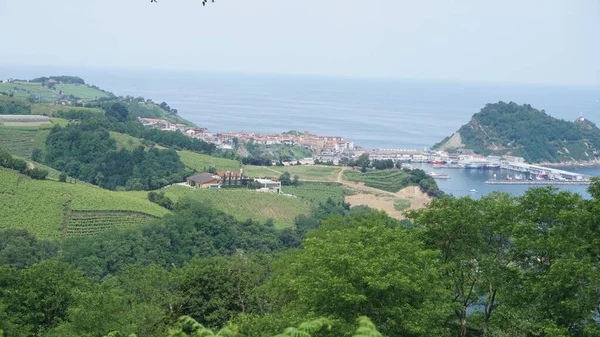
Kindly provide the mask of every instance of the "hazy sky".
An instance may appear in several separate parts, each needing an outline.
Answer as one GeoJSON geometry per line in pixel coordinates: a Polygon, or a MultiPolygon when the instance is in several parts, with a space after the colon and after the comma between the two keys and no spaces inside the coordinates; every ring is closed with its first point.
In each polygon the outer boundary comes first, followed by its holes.
{"type": "Polygon", "coordinates": [[[530,82],[559,84],[600,85],[600,0],[300,0],[217,0],[203,8],[200,0],[158,0],[158,4],[146,0],[0,0],[0,24],[2,28],[0,64],[20,64],[196,70],[293,73],[435,79],[454,79],[496,82],[530,82]]]}

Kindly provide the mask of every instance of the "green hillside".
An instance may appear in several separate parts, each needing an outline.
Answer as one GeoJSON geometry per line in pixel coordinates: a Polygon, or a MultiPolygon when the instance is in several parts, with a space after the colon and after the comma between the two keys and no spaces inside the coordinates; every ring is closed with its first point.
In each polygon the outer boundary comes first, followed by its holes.
{"type": "Polygon", "coordinates": [[[178,154],[182,162],[188,167],[194,169],[199,172],[208,172],[209,167],[215,167],[219,171],[239,171],[241,165],[239,161],[222,158],[213,157],[208,155],[200,154],[189,151],[178,151],[178,154]]]}
{"type": "Polygon", "coordinates": [[[309,215],[309,204],[301,199],[276,194],[267,192],[260,192],[244,189],[193,189],[186,186],[181,186],[177,185],[166,188],[166,195],[174,201],[174,202],[184,197],[189,197],[210,205],[217,209],[233,216],[239,220],[243,221],[250,219],[261,221],[265,221],[269,219],[273,219],[277,228],[282,228],[292,226],[295,217],[301,214],[309,215]]]}
{"type": "Polygon", "coordinates": [[[57,116],[62,115],[71,111],[82,111],[99,114],[104,114],[104,110],[97,108],[79,107],[58,105],[51,103],[37,103],[31,105],[31,113],[36,115],[57,116]]]}
{"type": "Polygon", "coordinates": [[[75,84],[58,84],[55,89],[62,91],[62,95],[68,95],[76,97],[81,99],[85,101],[94,101],[103,98],[110,97],[108,94],[102,91],[85,85],[75,84]]]}
{"type": "Polygon", "coordinates": [[[123,101],[122,103],[126,105],[130,113],[131,114],[138,117],[154,118],[166,120],[172,123],[176,123],[183,124],[189,126],[195,126],[195,124],[175,114],[166,111],[162,109],[156,104],[150,104],[133,101],[123,101]]]}
{"type": "MultiPolygon", "coordinates": [[[[119,211],[126,211],[143,213],[155,216],[162,216],[168,213],[167,210],[147,200],[147,192],[114,192],[86,185],[32,180],[20,175],[16,171],[0,168],[0,203],[2,207],[2,215],[0,219],[0,229],[11,228],[18,228],[25,229],[35,234],[40,238],[57,238],[61,236],[61,225],[65,216],[67,202],[71,200],[71,208],[73,212],[84,211],[103,211],[109,215],[119,211]]],[[[111,226],[120,226],[123,221],[114,221],[111,226]]]]}
{"type": "Polygon", "coordinates": [[[110,131],[110,138],[114,139],[118,150],[123,149],[125,149],[131,151],[140,146],[143,145],[140,139],[124,134],[110,131]]]}
{"type": "Polygon", "coordinates": [[[585,161],[597,159],[600,151],[600,131],[595,124],[582,118],[572,122],[554,118],[544,112],[534,109],[530,104],[520,105],[513,102],[508,103],[500,102],[493,104],[488,104],[478,113],[474,114],[470,122],[462,126],[456,134],[435,145],[433,149],[467,148],[484,155],[506,155],[523,156],[529,163],[579,161],[585,161]]]}
{"type": "Polygon", "coordinates": [[[73,96],[86,101],[90,101],[97,100],[104,97],[110,97],[107,93],[101,90],[90,87],[84,84],[64,84],[60,83],[51,88],[47,86],[43,86],[41,82],[33,82],[15,81],[10,83],[0,83],[0,92],[14,95],[15,98],[19,98],[26,99],[31,98],[41,102],[52,102],[58,100],[63,96],[73,96]]]}

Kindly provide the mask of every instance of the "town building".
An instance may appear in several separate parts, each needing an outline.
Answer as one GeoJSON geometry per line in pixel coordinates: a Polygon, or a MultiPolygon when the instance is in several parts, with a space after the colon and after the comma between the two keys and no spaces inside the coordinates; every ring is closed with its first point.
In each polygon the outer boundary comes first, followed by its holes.
{"type": "Polygon", "coordinates": [[[189,186],[201,188],[219,188],[220,186],[221,178],[217,175],[209,173],[202,173],[197,175],[191,176],[187,178],[187,183],[189,186]]]}

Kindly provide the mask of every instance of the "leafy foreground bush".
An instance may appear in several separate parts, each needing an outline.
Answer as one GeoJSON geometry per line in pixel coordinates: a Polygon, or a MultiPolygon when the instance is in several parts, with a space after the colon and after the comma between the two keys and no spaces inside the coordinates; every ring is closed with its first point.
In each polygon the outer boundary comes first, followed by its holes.
{"type": "MultiPolygon", "coordinates": [[[[212,330],[205,327],[189,316],[182,316],[179,320],[177,327],[169,332],[168,337],[230,337],[239,336],[236,325],[230,324],[223,328],[216,333],[212,330]]],[[[290,327],[285,329],[284,332],[274,337],[308,337],[315,336],[318,331],[325,330],[332,330],[332,326],[331,321],[325,318],[320,318],[315,320],[302,323],[297,327],[290,327]]],[[[381,333],[379,333],[375,325],[366,317],[361,317],[357,320],[359,326],[352,337],[382,337],[381,333]]],[[[118,332],[113,332],[104,337],[126,337],[118,332]]],[[[129,335],[129,337],[135,337],[135,335],[129,335]]],[[[0,337],[2,336],[0,331],[0,337]]]]}

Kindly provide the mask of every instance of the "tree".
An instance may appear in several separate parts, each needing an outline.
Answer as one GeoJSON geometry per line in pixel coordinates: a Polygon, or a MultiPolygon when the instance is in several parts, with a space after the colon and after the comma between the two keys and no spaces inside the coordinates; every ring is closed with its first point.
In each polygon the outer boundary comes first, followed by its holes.
{"type": "Polygon", "coordinates": [[[8,336],[22,336],[37,335],[42,330],[52,328],[67,318],[67,311],[73,301],[75,293],[86,288],[88,284],[80,272],[75,270],[67,263],[51,260],[47,260],[21,271],[16,271],[4,268],[0,274],[0,308],[5,308],[6,312],[10,313],[9,319],[3,318],[0,310],[0,329],[4,329],[8,336]]]}
{"type": "Polygon", "coordinates": [[[335,216],[325,221],[321,227],[311,232],[303,242],[304,250],[289,252],[276,263],[270,285],[276,300],[283,305],[285,311],[301,317],[309,313],[319,316],[326,316],[343,323],[347,332],[352,324],[361,314],[372,317],[375,323],[380,326],[384,334],[392,336],[432,336],[446,333],[442,322],[450,309],[446,306],[448,293],[441,285],[438,273],[437,252],[424,248],[415,233],[399,225],[397,221],[389,218],[383,212],[356,213],[348,217],[335,216]]]}
{"type": "Polygon", "coordinates": [[[106,109],[106,112],[107,116],[111,116],[115,118],[120,122],[125,122],[128,120],[129,112],[126,106],[120,102],[116,102],[112,104],[106,109]]]}
{"type": "Polygon", "coordinates": [[[289,186],[293,184],[292,180],[291,179],[291,175],[289,172],[285,172],[279,177],[280,183],[281,181],[282,186],[289,186]]]}
{"type": "Polygon", "coordinates": [[[355,164],[356,166],[365,167],[365,168],[370,166],[371,162],[368,153],[362,153],[355,162],[355,164]]]}
{"type": "Polygon", "coordinates": [[[442,265],[442,280],[448,290],[452,292],[456,306],[454,311],[460,327],[460,336],[467,336],[469,312],[476,306],[483,307],[484,313],[483,337],[487,335],[492,314],[498,305],[497,300],[508,281],[514,275],[514,271],[509,267],[513,261],[509,256],[508,251],[513,227],[517,222],[517,211],[515,201],[506,194],[495,193],[477,200],[466,197],[457,199],[449,197],[441,199],[434,199],[427,209],[409,212],[408,217],[424,229],[422,237],[427,247],[441,251],[440,261],[442,265]]]}
{"type": "Polygon", "coordinates": [[[216,328],[223,326],[238,313],[261,313],[261,308],[265,308],[266,299],[261,293],[259,288],[266,280],[270,259],[261,256],[239,253],[228,257],[218,257],[206,259],[197,259],[192,261],[179,270],[178,285],[176,289],[177,296],[180,300],[181,313],[185,313],[209,327],[216,328]]]}

